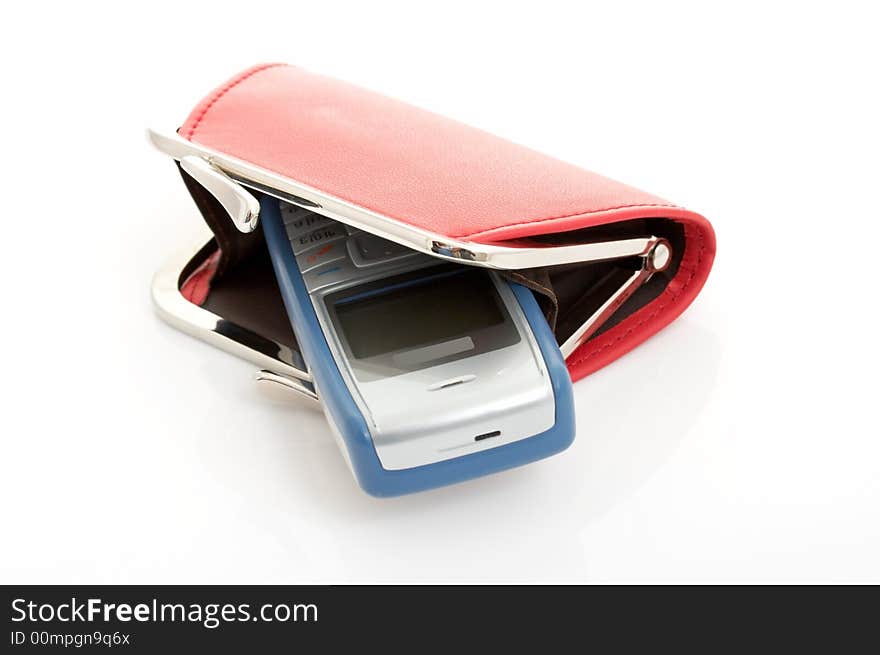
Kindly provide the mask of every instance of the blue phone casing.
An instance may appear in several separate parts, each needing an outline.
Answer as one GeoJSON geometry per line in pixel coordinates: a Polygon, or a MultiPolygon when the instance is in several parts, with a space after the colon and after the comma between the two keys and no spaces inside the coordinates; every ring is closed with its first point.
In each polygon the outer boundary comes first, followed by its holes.
{"type": "Polygon", "coordinates": [[[279,203],[274,197],[261,196],[261,223],[283,299],[299,345],[329,419],[335,424],[346,446],[352,468],[359,484],[368,494],[379,497],[397,496],[451,484],[516,467],[553,455],[565,449],[572,443],[575,434],[572,383],[554,336],[531,291],[519,284],[509,283],[533,332],[549,373],[555,400],[555,425],[547,431],[512,443],[438,462],[401,470],[388,470],[383,468],[374,447],[368,426],[343,379],[330,350],[295,260],[280,214],[279,203]]]}

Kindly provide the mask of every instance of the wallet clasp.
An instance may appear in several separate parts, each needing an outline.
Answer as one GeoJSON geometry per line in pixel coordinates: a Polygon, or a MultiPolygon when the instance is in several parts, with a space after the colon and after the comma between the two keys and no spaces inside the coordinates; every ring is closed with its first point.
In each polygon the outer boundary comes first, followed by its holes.
{"type": "Polygon", "coordinates": [[[604,302],[589,316],[573,334],[560,345],[560,350],[566,359],[595,333],[631,296],[657,272],[661,272],[667,268],[672,260],[672,249],[670,244],[666,239],[655,237],[649,237],[652,243],[645,254],[641,258],[641,266],[604,302]]]}
{"type": "Polygon", "coordinates": [[[180,159],[180,167],[206,189],[223,207],[238,230],[244,233],[250,233],[256,228],[259,217],[259,201],[241,185],[235,181],[218,168],[201,157],[193,155],[187,155],[180,159]]]}

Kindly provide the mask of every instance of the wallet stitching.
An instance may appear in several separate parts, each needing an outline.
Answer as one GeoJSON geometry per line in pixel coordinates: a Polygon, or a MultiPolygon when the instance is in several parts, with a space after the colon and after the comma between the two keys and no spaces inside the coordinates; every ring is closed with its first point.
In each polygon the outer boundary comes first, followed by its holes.
{"type": "MultiPolygon", "coordinates": [[[[677,293],[666,303],[661,304],[655,311],[612,341],[573,362],[571,366],[577,366],[600,353],[614,346],[661,313],[667,306],[675,303],[691,284],[701,266],[705,251],[705,242],[701,231],[699,231],[699,248],[697,261],[688,278],[677,293]]],[[[535,219],[528,219],[462,235],[462,239],[485,235],[491,232],[519,225],[540,223],[576,217],[593,215],[605,212],[633,208],[661,207],[666,208],[681,208],[677,205],[670,203],[636,203],[609,207],[587,211],[581,211],[567,214],[535,219]]],[[[195,119],[185,138],[191,139],[211,108],[230,91],[259,72],[286,64],[273,63],[254,68],[238,78],[233,80],[219,90],[195,119]]],[[[210,281],[205,279],[209,269],[207,267],[195,274],[192,287],[193,295],[199,285],[210,281]]],[[[538,282],[534,284],[543,287],[538,282]]]]}
{"type": "MultiPolygon", "coordinates": [[[[643,325],[652,320],[669,305],[674,304],[692,282],[701,266],[705,251],[704,239],[701,230],[699,236],[699,249],[696,265],[679,291],[668,302],[661,305],[650,315],[607,344],[576,360],[570,366],[577,366],[598,354],[612,347],[627,337],[643,325]]],[[[670,203],[636,203],[609,207],[587,211],[581,211],[567,214],[535,219],[528,219],[466,234],[459,236],[466,238],[485,235],[490,232],[520,225],[546,222],[581,216],[587,216],[610,211],[633,208],[661,207],[668,208],[681,208],[677,205],[670,203]]],[[[271,68],[286,65],[275,63],[255,68],[221,88],[195,119],[185,138],[191,139],[211,108],[230,91],[257,73],[271,68]]],[[[197,272],[193,287],[193,292],[204,280],[207,269],[197,272]]]]}
{"type": "Polygon", "coordinates": [[[624,333],[618,336],[612,341],[569,364],[572,368],[581,364],[602,352],[616,345],[646,323],[652,320],[657,316],[668,306],[674,304],[694,280],[700,270],[705,252],[705,242],[702,230],[698,230],[699,247],[697,260],[686,281],[676,294],[671,297],[668,302],[664,302],[650,315],[642,320],[637,324],[631,327],[624,333]]]}
{"type": "Polygon", "coordinates": [[[238,78],[233,80],[223,87],[218,90],[215,95],[207,104],[201,112],[196,118],[192,126],[188,131],[186,138],[191,139],[208,112],[218,101],[230,91],[257,73],[275,67],[284,66],[287,64],[273,63],[254,68],[238,78]]]}
{"type": "Polygon", "coordinates": [[[536,219],[528,219],[512,223],[508,223],[495,227],[466,234],[459,235],[459,238],[471,238],[481,236],[485,236],[491,232],[525,224],[539,223],[581,216],[586,216],[611,211],[632,208],[638,208],[657,207],[682,209],[680,206],[672,203],[637,203],[607,207],[588,211],[580,211],[568,214],[536,219]]]}

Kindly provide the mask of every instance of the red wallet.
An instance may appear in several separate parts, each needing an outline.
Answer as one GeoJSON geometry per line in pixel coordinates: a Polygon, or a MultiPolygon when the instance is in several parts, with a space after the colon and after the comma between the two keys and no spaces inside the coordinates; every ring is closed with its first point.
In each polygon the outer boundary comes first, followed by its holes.
{"type": "Polygon", "coordinates": [[[707,279],[716,250],[712,225],[701,215],[644,192],[468,126],[358,87],[283,64],[266,64],[240,73],[202,99],[176,133],[150,132],[154,144],[179,162],[184,180],[214,238],[180,266],[173,283],[190,303],[203,307],[226,325],[214,327],[215,340],[231,339],[274,360],[290,358],[286,345],[294,342],[271,271],[252,192],[268,193],[440,258],[497,269],[534,290],[567,360],[574,381],[613,361],[667,325],[691,303],[707,279]]]}

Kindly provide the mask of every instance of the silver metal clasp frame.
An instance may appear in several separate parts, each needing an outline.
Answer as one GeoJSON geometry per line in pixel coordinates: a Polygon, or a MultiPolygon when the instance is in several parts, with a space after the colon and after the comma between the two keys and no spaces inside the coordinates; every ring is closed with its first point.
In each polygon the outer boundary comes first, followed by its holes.
{"type": "Polygon", "coordinates": [[[210,240],[210,234],[205,229],[205,235],[192,246],[173,257],[154,276],[151,289],[153,302],[160,316],[173,327],[248,361],[259,367],[256,378],[259,388],[269,395],[286,399],[301,399],[316,407],[320,404],[311,376],[299,352],[294,348],[253,332],[246,328],[213,313],[187,300],[180,292],[181,279],[184,271],[193,259],[210,240]]]}
{"type": "Polygon", "coordinates": [[[176,134],[148,130],[148,138],[157,149],[176,160],[223,204],[237,228],[247,233],[256,227],[259,209],[251,189],[312,210],[322,215],[426,254],[449,261],[501,270],[511,270],[567,264],[604,261],[633,256],[643,256],[654,243],[654,237],[641,237],[599,242],[562,245],[492,244],[455,239],[384,215],[254,164],[185,139],[176,134]]]}
{"type": "MultiPolygon", "coordinates": [[[[656,273],[665,270],[673,259],[672,247],[666,239],[654,236],[635,237],[617,240],[557,245],[487,244],[450,239],[434,232],[408,225],[250,163],[186,140],[178,135],[148,130],[148,137],[156,148],[180,162],[180,166],[218,200],[240,232],[248,233],[256,228],[259,218],[259,202],[250,190],[255,190],[310,209],[315,212],[440,259],[500,270],[512,270],[580,263],[598,263],[637,257],[641,258],[641,266],[559,347],[566,359],[586,341],[643,285],[656,273]]],[[[165,279],[158,295],[195,321],[194,310],[202,311],[198,336],[228,350],[229,334],[223,335],[225,341],[220,344],[216,325],[205,327],[207,323],[224,320],[193,305],[180,296],[176,277],[173,282],[165,279]],[[192,310],[178,307],[174,294],[192,310]]],[[[285,379],[304,380],[301,375],[267,366],[268,374],[257,377],[261,383],[286,386],[285,379]]],[[[237,345],[233,352],[248,359],[247,346],[237,345]]],[[[178,320],[168,320],[185,331],[193,333],[178,320]]],[[[182,261],[176,269],[178,274],[186,262],[182,261]]]]}
{"type": "Polygon", "coordinates": [[[560,347],[564,358],[568,358],[575,350],[589,339],[632,295],[656,273],[665,270],[672,261],[672,251],[671,246],[667,240],[656,237],[648,237],[646,247],[640,252],[631,254],[641,257],[641,266],[603,303],[597,309],[560,347]]]}
{"type": "Polygon", "coordinates": [[[258,222],[260,206],[258,201],[253,195],[218,168],[201,157],[192,155],[181,157],[179,162],[182,169],[186,172],[216,198],[229,215],[236,228],[244,233],[251,233],[256,227],[258,222]]]}
{"type": "MultiPolygon", "coordinates": [[[[254,376],[258,386],[266,395],[286,401],[293,399],[304,401],[314,407],[320,407],[320,401],[311,376],[298,350],[251,331],[187,300],[180,292],[183,272],[210,241],[211,234],[205,229],[202,237],[170,259],[155,275],[152,284],[152,298],[160,316],[173,327],[250,362],[260,368],[254,376]]],[[[642,264],[560,347],[565,359],[585,342],[655,273],[665,270],[672,260],[671,246],[665,239],[651,237],[646,251],[634,254],[642,257],[642,264]]]]}

